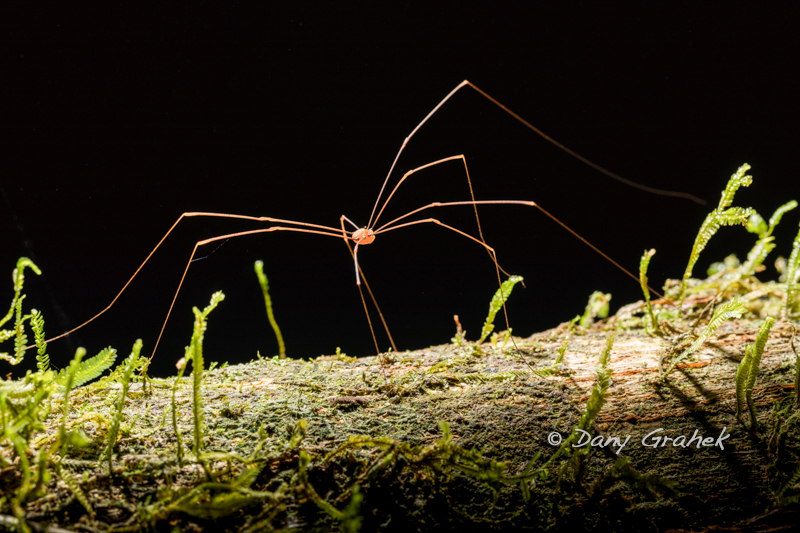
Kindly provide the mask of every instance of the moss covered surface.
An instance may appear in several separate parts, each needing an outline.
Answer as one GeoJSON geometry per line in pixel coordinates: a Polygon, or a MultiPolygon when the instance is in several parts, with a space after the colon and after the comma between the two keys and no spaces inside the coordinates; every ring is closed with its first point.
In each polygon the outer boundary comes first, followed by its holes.
{"type": "MultiPolygon", "coordinates": [[[[450,345],[357,359],[342,354],[305,361],[271,358],[209,371],[203,376],[204,446],[199,460],[193,453],[192,378],[181,378],[175,390],[177,437],[172,420],[173,379],[130,384],[110,471],[102,456],[122,384],[107,380],[79,388],[71,393],[67,429],[81,428],[90,444],[67,451],[60,465],[80,488],[78,492],[54,476],[44,495],[26,504],[29,523],[56,524],[75,531],[173,531],[314,531],[394,531],[460,531],[469,526],[487,531],[630,531],[701,530],[714,525],[758,532],[797,519],[787,507],[800,495],[792,479],[800,466],[800,439],[793,415],[796,357],[790,344],[794,329],[791,320],[773,326],[753,393],[758,417],[758,428],[736,421],[735,372],[747,346],[752,344],[767,313],[773,314],[782,297],[779,286],[752,280],[735,288],[748,310],[743,318],[723,323],[709,342],[663,378],[663,368],[702,331],[718,288],[713,279],[691,284],[680,313],[675,299],[654,301],[656,314],[662,316],[661,336],[646,335],[644,303],[629,305],[607,320],[571,331],[562,366],[553,366],[567,330],[566,324],[512,344],[450,345]],[[595,368],[611,331],[617,332],[610,363],[612,379],[606,402],[592,426],[593,444],[630,438],[617,456],[618,446],[592,446],[547,462],[558,448],[552,441],[566,439],[577,425],[597,378],[595,368]],[[709,438],[706,444],[648,446],[664,435],[688,444],[691,437],[709,438]]],[[[15,463],[0,471],[0,512],[5,515],[21,476],[11,449],[2,448],[5,458],[15,463]]],[[[32,450],[43,449],[57,437],[62,411],[54,407],[43,430],[31,440],[32,450]]]]}

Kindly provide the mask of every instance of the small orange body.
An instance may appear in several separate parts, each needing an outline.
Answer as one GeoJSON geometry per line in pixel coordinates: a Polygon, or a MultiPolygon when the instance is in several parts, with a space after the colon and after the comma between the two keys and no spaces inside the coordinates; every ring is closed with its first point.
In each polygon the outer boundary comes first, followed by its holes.
{"type": "Polygon", "coordinates": [[[374,241],[375,237],[373,230],[366,228],[360,228],[353,233],[351,238],[357,243],[355,244],[366,245],[371,243],[374,241]]]}

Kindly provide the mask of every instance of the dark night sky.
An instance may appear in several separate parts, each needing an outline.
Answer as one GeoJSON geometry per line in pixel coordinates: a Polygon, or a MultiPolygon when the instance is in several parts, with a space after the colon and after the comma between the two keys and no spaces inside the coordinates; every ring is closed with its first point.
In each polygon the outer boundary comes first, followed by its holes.
{"type": "MultiPolygon", "coordinates": [[[[18,256],[31,256],[45,274],[28,278],[28,305],[43,309],[50,336],[71,328],[105,307],[182,211],[207,211],[270,216],[336,227],[341,214],[365,225],[382,182],[404,137],[465,77],[554,138],[607,169],[648,186],[689,192],[708,200],[709,206],[646,194],[616,183],[549,145],[472,90],[464,88],[419,131],[399,161],[396,175],[437,158],[465,154],[478,199],[533,199],[634,272],[644,248],[656,247],[650,275],[654,287],[682,274],[696,231],[730,176],[745,161],[753,166],[754,185],[739,192],[735,204],[753,206],[765,215],[798,194],[796,148],[800,130],[798,4],[684,3],[535,3],[485,7],[416,8],[368,3],[272,3],[188,2],[150,7],[112,2],[76,5],[4,3],[0,20],[0,118],[4,131],[0,164],[2,267],[9,275],[18,256]]],[[[205,306],[212,291],[223,289],[228,298],[212,316],[206,339],[206,359],[235,362],[277,353],[253,269],[255,259],[264,259],[278,319],[292,357],[311,357],[341,349],[352,356],[374,353],[346,248],[339,239],[283,232],[231,240],[192,266],[156,358],[163,374],[180,357],[191,333],[191,306],[205,306]]],[[[455,330],[451,315],[459,313],[471,339],[476,338],[497,283],[492,263],[480,247],[442,228],[427,225],[382,235],[359,255],[400,350],[447,342],[455,330]]],[[[514,332],[525,335],[553,326],[581,312],[592,290],[612,291],[614,308],[642,297],[638,285],[532,208],[504,206],[481,209],[485,235],[507,271],[525,276],[528,288],[514,293],[508,307],[514,332]]],[[[182,223],[111,310],[86,328],[51,346],[51,361],[62,367],[79,344],[94,354],[109,343],[126,355],[137,336],[151,349],[195,240],[256,227],[235,221],[195,219],[182,223]]],[[[392,202],[386,216],[398,215],[430,202],[469,199],[463,172],[453,163],[415,175],[392,202]]],[[[701,257],[698,272],[734,250],[743,256],[754,239],[741,228],[725,228],[701,257]]],[[[778,253],[788,255],[800,214],[792,211],[777,232],[778,253]]],[[[442,221],[474,232],[468,208],[436,211],[442,221]]]]}

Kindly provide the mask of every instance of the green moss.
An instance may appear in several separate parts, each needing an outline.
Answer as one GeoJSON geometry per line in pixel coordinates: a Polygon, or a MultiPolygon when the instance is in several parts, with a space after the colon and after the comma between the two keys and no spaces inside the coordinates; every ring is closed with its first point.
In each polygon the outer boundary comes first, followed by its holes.
{"type": "Polygon", "coordinates": [[[268,280],[263,271],[263,262],[259,260],[255,262],[255,269],[265,302],[267,315],[270,324],[276,336],[279,348],[279,355],[282,359],[286,357],[286,351],[283,337],[274,316],[271,298],[269,294],[269,289],[268,280]]]}
{"type": "Polygon", "coordinates": [[[718,205],[706,218],[701,226],[692,248],[689,261],[683,276],[679,297],[680,302],[684,299],[688,281],[691,277],[693,269],[701,253],[711,238],[721,226],[730,225],[745,225],[750,216],[756,213],[752,208],[730,207],[733,198],[738,189],[743,186],[748,187],[752,182],[752,176],[744,174],[752,167],[745,163],[731,176],[725,189],[722,194],[718,205]]]}

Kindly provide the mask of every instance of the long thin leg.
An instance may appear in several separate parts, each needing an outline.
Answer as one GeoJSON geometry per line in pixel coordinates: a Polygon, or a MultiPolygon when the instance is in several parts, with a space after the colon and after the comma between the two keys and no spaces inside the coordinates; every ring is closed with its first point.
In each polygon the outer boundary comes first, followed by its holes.
{"type": "Polygon", "coordinates": [[[604,174],[625,184],[653,194],[686,198],[701,205],[706,205],[706,201],[688,193],[663,190],[645,186],[627,179],[607,170],[564,146],[548,136],[472,83],[465,79],[441,100],[425,117],[404,140],[391,166],[377,197],[369,222],[368,227],[372,227],[372,221],[382,195],[402,152],[412,137],[438,110],[446,102],[463,87],[469,86],[513,117],[547,141],[574,157],[604,174]]]}
{"type": "Polygon", "coordinates": [[[317,234],[339,238],[343,235],[339,233],[331,233],[301,228],[295,228],[276,226],[268,228],[264,228],[228,234],[210,238],[196,242],[191,255],[187,263],[167,313],[166,317],[154,346],[153,351],[149,359],[152,360],[156,352],[157,348],[166,326],[190,266],[199,247],[209,243],[241,236],[278,231],[293,231],[297,232],[317,234]]]}
{"type": "MultiPolygon", "coordinates": [[[[376,299],[360,266],[356,261],[356,268],[358,269],[373,303],[376,308],[393,350],[396,352],[398,351],[392,337],[385,319],[380,309],[376,299]]],[[[380,352],[369,313],[360,284],[357,284],[361,297],[367,319],[377,351],[380,355],[380,352]]],[[[344,229],[344,221],[348,219],[343,214],[340,220],[342,227],[342,236],[344,241],[347,246],[350,253],[355,263],[355,255],[348,238],[344,229]]]]}
{"type": "MultiPolygon", "coordinates": [[[[358,247],[361,241],[359,240],[354,247],[353,253],[354,265],[355,274],[357,287],[360,287],[361,283],[360,270],[358,262],[358,247]]],[[[349,247],[349,242],[348,245],[349,247]]]]}
{"type": "Polygon", "coordinates": [[[701,205],[706,205],[708,202],[689,193],[664,190],[645,186],[622,177],[596,164],[556,141],[509,109],[485,92],[467,80],[466,80],[459,86],[468,85],[530,129],[555,146],[584,163],[598,171],[620,182],[635,188],[654,194],[666,196],[686,198],[701,205]]]}
{"type": "MultiPolygon", "coordinates": [[[[495,204],[500,205],[506,205],[508,204],[530,206],[535,207],[595,251],[637,282],[640,282],[639,278],[623,267],[560,220],[537,204],[531,201],[511,200],[483,200],[485,201],[435,202],[418,208],[387,223],[374,231],[375,235],[403,227],[419,223],[419,221],[413,221],[400,224],[395,224],[399,221],[424,210],[436,207],[457,206],[478,204],[487,205],[495,204]]],[[[651,287],[647,286],[649,290],[663,299],[663,295],[651,287]]],[[[434,219],[425,219],[425,221],[431,221],[434,219]]],[[[462,234],[459,230],[455,230],[462,234]]],[[[478,240],[471,237],[474,240],[478,240]]]]}
{"type": "MultiPolygon", "coordinates": [[[[248,220],[258,222],[285,223],[308,228],[312,228],[329,231],[333,233],[337,236],[341,236],[338,229],[330,227],[282,219],[267,217],[258,217],[223,213],[201,212],[187,212],[180,215],[176,221],[164,235],[109,304],[98,313],[79,325],[59,335],[46,340],[48,343],[61,338],[74,332],[80,329],[93,321],[110,309],[153,255],[181,221],[185,218],[192,217],[212,217],[234,219],[248,220]]],[[[27,349],[32,348],[34,344],[25,348],[27,349]]]]}
{"type": "MultiPolygon", "coordinates": [[[[342,215],[340,219],[346,222],[347,222],[353,226],[356,230],[360,229],[357,225],[344,215],[342,215]]],[[[343,228],[342,229],[344,232],[343,228]]]]}
{"type": "MultiPolygon", "coordinates": [[[[483,235],[472,185],[466,160],[464,154],[459,154],[428,163],[422,166],[416,168],[405,173],[395,186],[384,202],[380,210],[374,220],[374,224],[377,225],[379,219],[391,199],[398,189],[408,177],[417,172],[432,166],[455,160],[461,160],[464,166],[470,194],[474,209],[477,224],[478,232],[481,241],[485,244],[485,239],[483,235]]],[[[498,265],[499,270],[505,275],[510,277],[510,274],[498,265]]]]}
{"type": "Polygon", "coordinates": [[[414,129],[404,140],[391,166],[377,197],[372,213],[369,220],[368,227],[372,227],[372,221],[384,190],[390,178],[398,160],[405,147],[413,136],[430,117],[451,97],[468,82],[465,80],[454,89],[438,104],[428,114],[414,129]]]}

